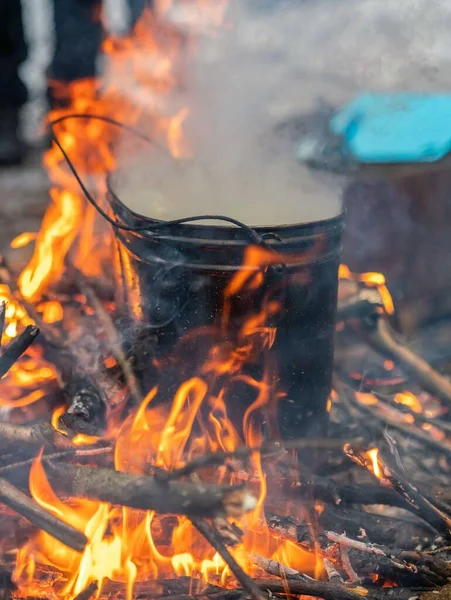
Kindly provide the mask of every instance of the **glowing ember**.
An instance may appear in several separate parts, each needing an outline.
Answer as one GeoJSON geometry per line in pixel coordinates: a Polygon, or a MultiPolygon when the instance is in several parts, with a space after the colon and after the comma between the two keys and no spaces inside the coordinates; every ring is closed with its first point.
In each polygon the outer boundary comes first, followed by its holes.
{"type": "Polygon", "coordinates": [[[351,272],[347,266],[342,264],[339,269],[339,279],[347,279],[362,283],[369,287],[376,287],[379,293],[385,309],[388,314],[394,314],[394,304],[390,293],[386,285],[386,281],[384,275],[376,272],[372,272],[356,274],[351,272]]]}
{"type": "Polygon", "coordinates": [[[378,458],[379,454],[379,450],[378,448],[374,448],[367,451],[366,455],[367,455],[371,462],[371,467],[373,472],[376,477],[381,478],[382,474],[378,458]]]}

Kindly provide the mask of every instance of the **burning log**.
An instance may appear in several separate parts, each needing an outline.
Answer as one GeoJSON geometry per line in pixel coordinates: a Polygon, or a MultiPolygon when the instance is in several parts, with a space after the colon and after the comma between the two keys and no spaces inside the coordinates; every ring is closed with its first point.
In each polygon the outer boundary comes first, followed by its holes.
{"type": "MultiPolygon", "coordinates": [[[[406,500],[423,520],[428,523],[447,540],[451,540],[451,518],[436,508],[432,503],[427,500],[408,482],[398,474],[395,475],[391,468],[387,467],[379,458],[377,458],[380,474],[374,472],[374,469],[369,469],[374,475],[384,483],[390,486],[406,500]]],[[[361,453],[354,451],[348,444],[344,449],[348,456],[358,464],[368,467],[368,458],[361,453]]]]}
{"type": "Polygon", "coordinates": [[[81,532],[57,518],[42,508],[24,493],[3,478],[0,478],[0,501],[41,529],[60,541],[67,546],[79,552],[83,550],[87,542],[86,536],[81,532]]]}
{"type": "Polygon", "coordinates": [[[25,329],[19,336],[12,340],[0,358],[0,377],[3,377],[35,340],[40,332],[39,328],[29,325],[25,329]]]}
{"type": "Polygon", "coordinates": [[[83,590],[77,595],[75,596],[74,600],[91,600],[92,597],[97,593],[98,589],[98,583],[99,582],[95,581],[90,584],[83,590]]]}
{"type": "MultiPolygon", "coordinates": [[[[102,382],[106,385],[98,385],[91,375],[79,372],[78,361],[70,344],[64,341],[62,336],[44,322],[41,315],[32,304],[23,297],[17,284],[17,280],[11,272],[5,258],[0,256],[0,278],[11,290],[14,295],[38,327],[34,327],[37,331],[34,338],[40,331],[45,342],[44,348],[47,358],[52,362],[59,372],[65,392],[72,398],[68,411],[61,417],[64,425],[77,433],[83,433],[87,435],[94,435],[99,433],[98,428],[93,428],[93,423],[103,421],[107,404],[106,391],[112,387],[112,381],[102,382]]],[[[17,340],[13,340],[7,349],[6,354],[17,340]]],[[[31,332],[20,344],[25,344],[31,332]]],[[[3,356],[0,360],[0,374],[1,372],[1,364],[3,356]]],[[[26,351],[27,345],[22,352],[26,351]]]]}
{"type": "Polygon", "coordinates": [[[437,440],[421,429],[392,420],[380,414],[374,407],[358,402],[352,389],[347,386],[343,385],[339,391],[346,397],[346,401],[357,411],[362,415],[362,424],[365,417],[365,426],[374,421],[380,424],[378,427],[381,431],[388,425],[392,428],[398,431],[408,438],[412,439],[429,448],[435,452],[438,452],[451,459],[451,448],[445,444],[437,440]],[[364,416],[371,416],[371,422],[364,416]]]}
{"type": "Polygon", "coordinates": [[[297,571],[277,561],[255,554],[250,554],[249,558],[252,562],[263,570],[270,575],[274,575],[281,578],[294,579],[298,579],[302,580],[303,576],[297,571]]]}
{"type": "Polygon", "coordinates": [[[209,484],[174,481],[164,481],[157,477],[141,476],[115,471],[111,469],[67,465],[61,466],[49,462],[46,466],[47,473],[71,496],[87,498],[143,510],[154,510],[161,514],[178,514],[207,517],[224,516],[238,518],[250,510],[255,506],[255,498],[241,486],[224,486],[209,484]]]}
{"type": "Polygon", "coordinates": [[[266,600],[264,595],[251,577],[245,573],[238,563],[230,553],[223,542],[209,526],[206,522],[201,519],[195,517],[190,520],[196,528],[215,549],[229,567],[231,571],[238,581],[254,600],[266,600]]]}
{"type": "Polygon", "coordinates": [[[338,309],[338,316],[342,319],[358,318],[362,329],[369,344],[377,351],[396,364],[421,385],[423,389],[440,399],[447,407],[451,406],[451,383],[434,369],[424,360],[407,347],[398,337],[388,322],[386,316],[381,307],[381,300],[372,295],[363,292],[352,299],[347,299],[338,309]]]}
{"type": "Polygon", "coordinates": [[[324,567],[326,571],[329,582],[342,584],[344,583],[343,579],[340,574],[334,567],[328,559],[324,558],[323,561],[324,567]]]}
{"type": "Polygon", "coordinates": [[[54,429],[50,423],[41,423],[30,425],[16,425],[4,422],[0,422],[0,449],[8,449],[12,445],[16,445],[20,447],[33,450],[42,446],[50,446],[56,449],[62,450],[66,450],[73,448],[72,441],[54,429]]]}
{"type": "Polygon", "coordinates": [[[325,600],[362,600],[362,598],[372,598],[375,596],[369,594],[368,589],[361,587],[354,588],[330,582],[321,582],[302,575],[300,579],[288,579],[282,582],[272,579],[257,579],[256,582],[260,589],[273,593],[279,594],[304,595],[322,598],[325,600]]]}
{"type": "Polygon", "coordinates": [[[341,558],[344,566],[343,553],[345,552],[349,561],[353,560],[355,565],[359,572],[380,574],[391,580],[397,580],[400,575],[403,580],[411,581],[416,580],[420,583],[425,583],[429,585],[444,585],[451,575],[451,569],[444,560],[437,560],[425,553],[393,549],[352,539],[344,535],[329,531],[325,534],[329,541],[339,546],[341,558]],[[367,561],[364,555],[373,557],[367,561]]]}

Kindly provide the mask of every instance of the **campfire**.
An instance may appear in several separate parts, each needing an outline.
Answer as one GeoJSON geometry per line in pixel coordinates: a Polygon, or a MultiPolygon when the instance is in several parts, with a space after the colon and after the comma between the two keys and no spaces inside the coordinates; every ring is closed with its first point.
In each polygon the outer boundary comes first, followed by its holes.
{"type": "MultiPolygon", "coordinates": [[[[184,13],[162,22],[146,11],[129,38],[108,38],[103,46],[109,63],[103,80],[78,82],[70,88],[71,105],[49,114],[56,140],[44,159],[52,184],[51,199],[39,234],[24,233],[12,242],[12,251],[34,243],[31,259],[19,274],[6,255],[0,265],[1,392],[0,475],[2,586],[3,597],[89,600],[93,598],[231,599],[312,596],[328,600],[413,599],[427,592],[437,593],[450,579],[451,499],[448,489],[451,449],[447,416],[451,400],[451,383],[413,351],[393,329],[395,309],[381,273],[354,274],[338,262],[341,216],[299,229],[294,252],[291,227],[287,237],[265,235],[238,222],[238,254],[228,253],[230,271],[207,281],[215,299],[209,322],[178,321],[168,340],[161,333],[174,319],[153,326],[132,301],[132,283],[143,276],[124,251],[130,232],[141,244],[154,225],[126,220],[108,177],[120,167],[116,158],[122,123],[165,146],[173,160],[184,160],[191,152],[183,131],[190,107],[184,107],[169,116],[156,110],[180,82],[179,61],[189,40],[178,24],[184,13]],[[137,80],[155,109],[145,111],[132,92],[137,80]],[[85,199],[73,172],[86,182],[85,193],[99,203],[110,224],[85,199]],[[300,306],[289,295],[300,288],[308,291],[300,306]],[[145,53],[153,58],[151,73],[138,59],[145,53]],[[122,94],[115,82],[129,80],[129,94],[122,94]],[[316,309],[303,316],[309,297],[316,309]],[[335,328],[335,356],[332,370],[332,336],[335,328]],[[341,279],[336,307],[336,275],[341,279]],[[298,398],[296,386],[306,386],[298,398]]],[[[204,1],[197,6],[197,27],[219,27],[224,21],[225,3],[204,1]]],[[[162,287],[154,273],[139,290],[145,300],[162,287]]],[[[169,298],[180,300],[179,287],[169,288],[169,298]]]]}

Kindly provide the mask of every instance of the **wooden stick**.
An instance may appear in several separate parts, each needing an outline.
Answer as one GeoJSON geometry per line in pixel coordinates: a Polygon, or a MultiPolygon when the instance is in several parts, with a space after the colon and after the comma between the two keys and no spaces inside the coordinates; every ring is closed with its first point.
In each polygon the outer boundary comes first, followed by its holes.
{"type": "Polygon", "coordinates": [[[0,358],[0,378],[4,376],[15,363],[36,339],[40,332],[39,328],[32,325],[28,325],[21,334],[12,340],[0,358]]]}
{"type": "Polygon", "coordinates": [[[142,400],[142,394],[137,380],[129,361],[126,356],[122,348],[122,341],[114,324],[110,316],[106,311],[103,304],[99,299],[88,278],[77,269],[73,267],[72,270],[75,276],[75,280],[79,283],[80,290],[90,304],[101,324],[110,343],[110,348],[114,357],[121,368],[130,391],[136,403],[140,404],[142,400]]]}
{"type": "Polygon", "coordinates": [[[273,575],[281,578],[294,579],[303,579],[303,576],[298,571],[287,566],[279,562],[265,557],[257,554],[249,554],[248,557],[252,562],[263,570],[270,575],[273,575]]]}
{"type": "Polygon", "coordinates": [[[433,451],[438,452],[451,459],[451,447],[445,445],[435,439],[430,435],[421,429],[395,421],[393,421],[382,415],[372,406],[368,405],[364,405],[355,398],[354,392],[348,394],[348,400],[359,412],[367,415],[371,415],[372,420],[376,420],[385,427],[387,425],[394,429],[395,429],[407,437],[412,439],[432,449],[433,451]]]}
{"type": "Polygon", "coordinates": [[[0,305],[0,346],[1,348],[3,334],[5,325],[6,309],[6,302],[2,301],[0,305]]]}
{"type": "Polygon", "coordinates": [[[95,581],[91,583],[84,589],[78,594],[77,594],[73,600],[91,600],[92,597],[97,593],[98,589],[98,583],[99,582],[95,581]]]}
{"type": "MultiPolygon", "coordinates": [[[[109,446],[101,446],[99,447],[94,447],[76,448],[49,454],[45,454],[41,457],[43,462],[57,460],[69,457],[73,457],[94,456],[107,454],[113,451],[113,447],[109,446]]],[[[36,458],[34,457],[20,461],[11,463],[0,467],[0,474],[12,471],[25,467],[31,467],[36,458]]]]}
{"type": "MultiPolygon", "coordinates": [[[[451,518],[437,509],[433,504],[424,498],[411,484],[398,474],[395,475],[392,469],[387,466],[379,457],[378,461],[382,472],[381,481],[389,485],[406,500],[406,501],[414,510],[417,515],[430,525],[447,540],[451,540],[451,518]]],[[[347,444],[345,451],[348,456],[358,464],[362,466],[368,467],[369,463],[367,458],[360,452],[354,450],[347,444]]],[[[370,472],[378,479],[370,468],[370,472]]]]}
{"type": "Polygon", "coordinates": [[[48,474],[54,479],[55,483],[71,496],[87,498],[143,510],[154,510],[161,514],[182,514],[190,516],[225,516],[238,518],[255,507],[256,499],[241,486],[223,486],[212,484],[172,481],[163,481],[157,477],[141,476],[115,471],[110,469],[68,465],[59,465],[49,462],[45,467],[48,474]]]}
{"type": "Polygon", "coordinates": [[[246,574],[228,550],[223,541],[216,536],[214,531],[210,527],[203,519],[197,518],[190,518],[195,527],[205,538],[212,546],[226,563],[237,580],[241,585],[249,594],[254,600],[266,600],[266,597],[250,576],[246,574]]]}
{"type": "Polygon", "coordinates": [[[42,508],[29,497],[6,480],[0,477],[0,501],[41,529],[60,541],[67,546],[79,552],[82,552],[87,542],[86,536],[81,532],[56,517],[42,508]]]}
{"type": "Polygon", "coordinates": [[[366,588],[358,587],[354,589],[346,586],[328,582],[322,582],[305,577],[302,579],[288,579],[282,582],[272,579],[257,579],[256,583],[260,589],[274,593],[282,594],[303,595],[322,598],[325,600],[362,600],[362,598],[370,599],[372,597],[366,588]]]}
{"type": "Polygon", "coordinates": [[[23,448],[24,446],[28,449],[34,449],[41,446],[46,445],[62,450],[67,450],[74,447],[69,439],[55,430],[50,423],[40,423],[32,425],[16,425],[4,422],[0,422],[0,449],[9,449],[13,444],[23,448]]]}
{"type": "Polygon", "coordinates": [[[385,316],[376,311],[371,317],[361,321],[361,325],[365,333],[365,337],[371,346],[387,358],[393,361],[404,371],[419,383],[423,389],[440,399],[446,406],[451,407],[451,383],[430,366],[426,361],[407,347],[399,338],[389,324],[385,316]]]}

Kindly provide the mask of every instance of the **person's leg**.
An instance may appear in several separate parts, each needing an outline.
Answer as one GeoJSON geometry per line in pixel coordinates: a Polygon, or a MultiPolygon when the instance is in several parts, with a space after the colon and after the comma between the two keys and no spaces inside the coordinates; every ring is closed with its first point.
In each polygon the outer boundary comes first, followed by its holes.
{"type": "Polygon", "coordinates": [[[27,90],[19,75],[19,67],[25,60],[27,56],[27,47],[23,31],[22,10],[20,0],[0,0],[0,165],[13,164],[19,163],[23,159],[24,148],[19,135],[19,118],[20,110],[27,99],[27,90]]]}
{"type": "Polygon", "coordinates": [[[49,71],[50,86],[49,91],[49,97],[52,105],[65,104],[64,91],[64,85],[78,80],[95,77],[96,71],[96,63],[102,40],[101,7],[101,0],[54,0],[55,46],[54,56],[49,71]]]}

